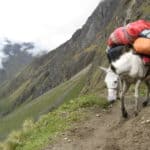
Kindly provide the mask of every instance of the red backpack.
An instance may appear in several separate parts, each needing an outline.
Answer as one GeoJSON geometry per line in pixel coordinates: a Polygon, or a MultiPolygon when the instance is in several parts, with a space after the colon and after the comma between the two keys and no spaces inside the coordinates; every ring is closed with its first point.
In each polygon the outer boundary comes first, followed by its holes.
{"type": "Polygon", "coordinates": [[[146,29],[150,29],[150,21],[140,20],[127,24],[126,29],[126,30],[130,36],[135,37],[135,38],[139,36],[142,31],[146,29]]]}
{"type": "Polygon", "coordinates": [[[150,21],[140,20],[127,24],[125,27],[120,27],[114,30],[114,31],[110,36],[108,39],[108,46],[113,47],[111,46],[120,45],[127,45],[131,44],[135,41],[142,31],[146,29],[150,29],[150,21]]]}

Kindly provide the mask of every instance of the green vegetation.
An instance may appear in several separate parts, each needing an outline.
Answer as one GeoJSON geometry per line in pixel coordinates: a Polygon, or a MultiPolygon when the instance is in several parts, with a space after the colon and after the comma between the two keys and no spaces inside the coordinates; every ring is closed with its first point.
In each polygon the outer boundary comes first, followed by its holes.
{"type": "Polygon", "coordinates": [[[147,3],[143,3],[141,7],[141,13],[142,11],[145,16],[149,16],[150,11],[150,7],[148,3],[147,1],[147,3]]]}
{"type": "Polygon", "coordinates": [[[13,131],[4,142],[0,144],[1,149],[10,150],[32,150],[34,149],[39,150],[54,140],[54,138],[67,129],[71,128],[72,123],[80,121],[87,117],[88,114],[85,108],[95,106],[103,108],[107,107],[107,101],[103,98],[101,98],[95,95],[89,95],[85,96],[81,96],[77,98],[73,99],[59,107],[58,109],[51,112],[46,115],[41,116],[39,120],[35,122],[31,119],[26,120],[23,124],[22,129],[18,131],[13,131]]]}
{"type": "Polygon", "coordinates": [[[93,44],[88,47],[83,50],[86,51],[88,52],[93,51],[97,48],[99,47],[95,44],[93,44]]]}
{"type": "Polygon", "coordinates": [[[0,104],[0,112],[5,112],[7,110],[8,112],[11,108],[14,102],[20,95],[27,87],[27,86],[30,81],[26,81],[28,82],[23,83],[18,89],[9,96],[3,99],[1,99],[0,104]]]}
{"type": "MultiPolygon", "coordinates": [[[[66,82],[51,90],[39,97],[30,102],[30,100],[23,104],[5,117],[1,118],[0,123],[0,138],[3,139],[9,134],[12,130],[17,129],[21,127],[21,125],[25,119],[30,118],[38,119],[40,115],[47,113],[55,108],[56,108],[63,103],[70,100],[70,99],[78,97],[78,96],[84,85],[85,81],[85,73],[83,74],[78,76],[66,82]]],[[[7,101],[3,100],[3,103],[4,101],[6,106],[8,101],[7,99],[7,101]]]]}

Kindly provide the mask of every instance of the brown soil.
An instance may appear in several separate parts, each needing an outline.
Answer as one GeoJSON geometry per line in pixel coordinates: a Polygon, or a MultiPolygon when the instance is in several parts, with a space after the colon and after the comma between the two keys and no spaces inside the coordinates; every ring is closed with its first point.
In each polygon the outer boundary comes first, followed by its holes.
{"type": "Polygon", "coordinates": [[[137,117],[134,116],[132,112],[133,112],[133,103],[131,100],[129,105],[128,103],[128,110],[130,115],[128,119],[122,119],[120,112],[120,102],[117,102],[111,107],[106,110],[90,110],[89,116],[87,120],[83,122],[78,123],[69,131],[60,136],[55,143],[48,146],[45,150],[150,150],[150,109],[149,107],[145,108],[143,108],[137,117]]]}

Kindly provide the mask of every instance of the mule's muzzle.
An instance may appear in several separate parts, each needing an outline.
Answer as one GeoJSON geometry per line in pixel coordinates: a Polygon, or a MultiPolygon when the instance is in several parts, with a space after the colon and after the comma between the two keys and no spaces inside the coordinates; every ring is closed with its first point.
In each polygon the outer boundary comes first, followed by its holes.
{"type": "Polygon", "coordinates": [[[108,89],[108,100],[109,102],[114,101],[117,99],[117,90],[115,89],[108,89]]]}

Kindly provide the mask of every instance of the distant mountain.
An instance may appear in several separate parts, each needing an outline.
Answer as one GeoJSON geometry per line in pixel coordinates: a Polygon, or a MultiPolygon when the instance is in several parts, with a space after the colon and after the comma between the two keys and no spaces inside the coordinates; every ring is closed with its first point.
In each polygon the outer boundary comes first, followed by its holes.
{"type": "Polygon", "coordinates": [[[4,82],[6,80],[11,79],[19,72],[24,69],[25,66],[31,63],[34,58],[35,58],[30,51],[31,50],[35,48],[33,43],[15,43],[8,40],[5,43],[4,47],[0,50],[3,55],[3,57],[1,59],[1,65],[2,67],[0,69],[0,84],[4,82]]]}

